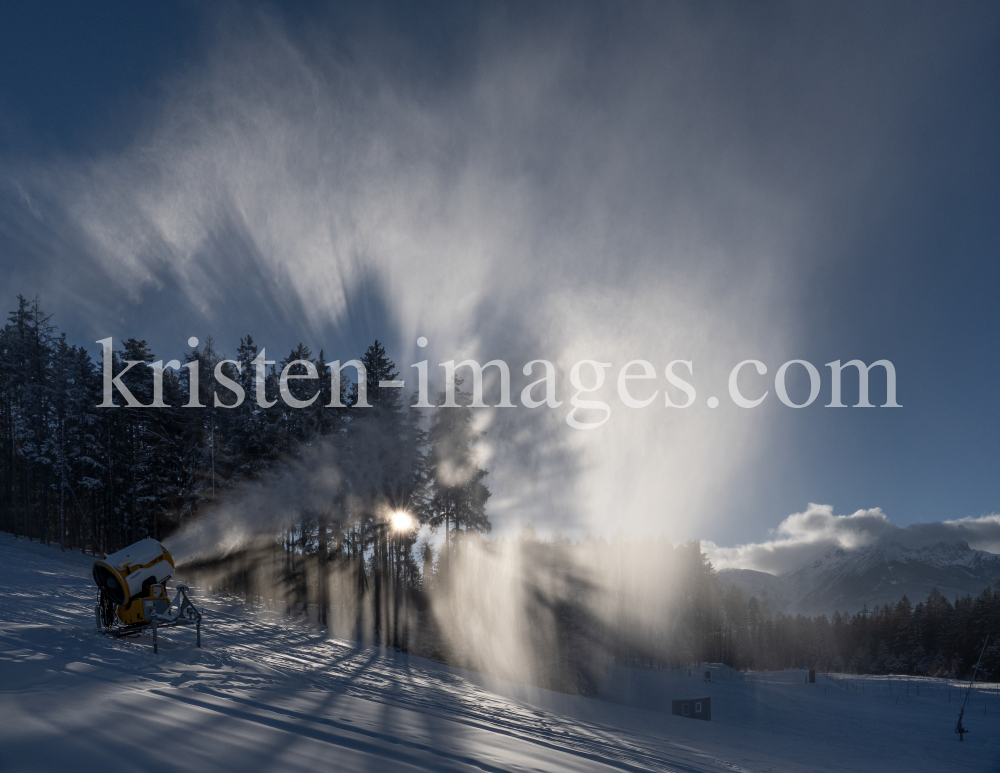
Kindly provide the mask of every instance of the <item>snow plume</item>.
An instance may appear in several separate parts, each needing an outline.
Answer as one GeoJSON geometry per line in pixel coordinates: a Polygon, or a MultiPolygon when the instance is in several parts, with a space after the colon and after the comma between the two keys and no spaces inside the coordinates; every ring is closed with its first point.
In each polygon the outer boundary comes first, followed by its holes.
{"type": "Polygon", "coordinates": [[[695,658],[693,621],[684,613],[699,592],[709,592],[712,584],[696,578],[705,570],[696,544],[676,547],[666,540],[599,539],[539,541],[529,528],[518,540],[482,539],[477,533],[451,530],[450,540],[436,539],[436,561],[426,558],[421,572],[415,544],[391,530],[390,503],[377,497],[394,463],[372,422],[358,422],[347,448],[323,441],[279,465],[260,479],[227,491],[223,500],[165,541],[180,565],[181,574],[207,589],[233,592],[252,602],[294,615],[308,613],[315,622],[323,609],[331,637],[405,648],[412,652],[511,680],[569,692],[592,692],[601,679],[604,666],[614,658],[695,658]]]}
{"type": "Polygon", "coordinates": [[[558,658],[559,623],[556,613],[560,601],[569,606],[565,585],[573,568],[565,564],[549,567],[532,565],[522,543],[487,544],[479,540],[471,540],[453,555],[445,554],[440,579],[430,590],[431,608],[450,661],[475,670],[488,672],[505,679],[549,687],[558,687],[559,674],[549,669],[558,658]]]}
{"type": "Polygon", "coordinates": [[[816,6],[773,13],[708,13],[685,3],[619,7],[476,4],[463,23],[418,12],[422,33],[411,37],[393,12],[358,13],[368,5],[332,4],[289,13],[235,4],[215,4],[217,19],[203,53],[163,79],[109,144],[76,157],[0,158],[0,229],[11,270],[8,293],[37,288],[84,341],[135,336],[169,360],[191,334],[211,334],[223,349],[249,332],[273,354],[300,341],[346,360],[376,337],[386,342],[405,379],[414,378],[408,364],[427,357],[433,379],[442,360],[503,359],[519,380],[519,366],[539,357],[557,364],[563,408],[500,412],[491,428],[492,517],[498,532],[513,535],[528,521],[547,531],[661,533],[685,541],[717,526],[745,497],[741,484],[768,465],[763,443],[778,443],[767,408],[744,412],[725,399],[726,377],[734,364],[752,356],[775,368],[801,348],[814,276],[836,276],[840,234],[852,244],[855,208],[897,181],[902,133],[914,125],[911,101],[943,67],[918,40],[934,40],[934,51],[969,47],[963,33],[926,12],[863,19],[816,6]],[[583,358],[614,363],[603,392],[615,415],[599,431],[578,434],[567,429],[568,366],[583,358]],[[625,409],[615,394],[615,372],[633,358],[656,365],[657,383],[634,384],[636,398],[657,397],[645,410],[625,409]],[[666,410],[665,364],[691,360],[698,399],[688,410],[666,410]],[[710,395],[723,399],[716,412],[704,407],[710,395]],[[429,338],[427,350],[415,351],[417,335],[429,338]]]}
{"type": "MultiPolygon", "coordinates": [[[[761,160],[756,136],[733,137],[727,128],[741,124],[738,105],[757,103],[729,80],[743,68],[733,59],[705,68],[707,46],[740,35],[740,24],[661,7],[590,19],[583,8],[523,23],[486,10],[469,28],[448,78],[437,79],[386,29],[375,29],[348,43],[279,15],[227,6],[205,60],[167,78],[125,145],[78,160],[3,170],[43,208],[44,225],[21,203],[7,208],[30,244],[45,235],[45,253],[80,257],[60,265],[56,303],[88,306],[83,318],[107,334],[141,336],[166,357],[197,328],[230,345],[249,332],[272,352],[300,340],[346,359],[376,336],[388,343],[404,377],[413,378],[409,363],[428,357],[433,379],[444,359],[505,360],[518,380],[522,364],[541,357],[557,364],[560,400],[569,401],[568,369],[581,358],[615,363],[648,358],[657,368],[656,401],[644,413],[622,407],[610,373],[603,394],[616,414],[598,433],[571,432],[564,421],[567,410],[507,411],[492,424],[492,515],[498,531],[514,535],[528,520],[548,530],[607,533],[607,512],[633,533],[669,532],[676,540],[695,537],[706,514],[724,512],[720,481],[738,473],[763,417],[752,411],[723,421],[700,407],[736,362],[750,355],[776,363],[793,327],[781,318],[786,284],[799,262],[798,241],[842,167],[817,173],[815,190],[786,192],[760,170],[787,169],[791,138],[822,138],[824,124],[791,133],[772,152],[771,131],[761,160]],[[663,368],[674,358],[693,362],[700,406],[665,411],[663,368]],[[416,352],[417,335],[430,339],[428,349],[416,352]]],[[[790,180],[804,180],[812,166],[795,164],[790,180]]]]}
{"type": "Polygon", "coordinates": [[[297,457],[286,457],[256,480],[247,480],[220,495],[218,504],[210,504],[201,515],[163,542],[179,563],[221,558],[249,547],[294,524],[313,526],[322,518],[331,524],[346,513],[364,510],[389,511],[408,506],[406,501],[390,501],[384,494],[386,481],[401,480],[414,466],[415,445],[400,440],[399,428],[376,420],[363,419],[352,422],[349,440],[339,437],[320,439],[300,448],[297,457]]]}
{"type": "Polygon", "coordinates": [[[437,569],[424,583],[435,627],[449,662],[513,680],[571,692],[590,692],[601,679],[604,667],[616,658],[641,662],[697,659],[698,608],[707,607],[712,590],[697,543],[675,547],[664,539],[627,540],[620,535],[611,541],[590,538],[576,543],[556,537],[552,542],[538,541],[528,529],[519,539],[483,541],[475,537],[457,543],[456,549],[439,557],[437,569]]]}
{"type": "Polygon", "coordinates": [[[948,543],[967,542],[971,548],[1000,554],[1000,515],[993,514],[975,518],[917,524],[901,528],[891,523],[880,508],[861,510],[849,515],[835,515],[832,506],[810,503],[806,511],[788,516],[778,527],[776,537],[771,540],[732,547],[720,547],[708,541],[702,544],[716,569],[735,568],[752,569],[778,575],[799,569],[815,556],[835,546],[847,549],[864,547],[881,540],[896,542],[911,548],[917,548],[943,542],[948,543]]]}
{"type": "Polygon", "coordinates": [[[340,489],[341,476],[330,446],[323,444],[304,456],[264,475],[260,480],[246,482],[223,498],[218,505],[208,505],[205,515],[192,521],[163,542],[179,564],[200,560],[220,558],[245,549],[263,534],[286,528],[300,519],[303,512],[322,512],[327,510],[340,489]]]}

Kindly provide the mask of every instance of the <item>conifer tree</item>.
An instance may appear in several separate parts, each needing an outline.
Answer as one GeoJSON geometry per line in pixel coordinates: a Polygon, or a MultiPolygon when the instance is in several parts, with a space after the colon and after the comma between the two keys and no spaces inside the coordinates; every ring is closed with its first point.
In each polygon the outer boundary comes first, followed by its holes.
{"type": "MultiPolygon", "coordinates": [[[[489,532],[492,528],[486,513],[486,503],[491,493],[483,481],[488,473],[478,466],[475,445],[483,434],[475,430],[473,413],[468,407],[471,403],[471,395],[461,390],[461,381],[456,383],[456,401],[461,408],[439,408],[434,414],[428,436],[430,447],[427,466],[426,492],[423,507],[425,521],[434,528],[445,526],[445,554],[465,532],[489,532]]],[[[444,401],[443,392],[440,399],[444,401]]]]}

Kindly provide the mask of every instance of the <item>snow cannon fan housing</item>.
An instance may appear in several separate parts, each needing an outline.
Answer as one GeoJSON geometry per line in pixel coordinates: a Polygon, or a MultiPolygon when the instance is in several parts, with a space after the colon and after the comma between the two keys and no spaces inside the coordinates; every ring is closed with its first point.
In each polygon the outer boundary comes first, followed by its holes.
{"type": "MultiPolygon", "coordinates": [[[[133,601],[154,596],[156,592],[153,586],[162,586],[172,575],[175,569],[174,561],[167,550],[155,539],[147,538],[95,561],[92,569],[95,582],[109,599],[121,609],[129,607],[133,601]]],[[[164,588],[158,589],[165,599],[164,588]]]]}

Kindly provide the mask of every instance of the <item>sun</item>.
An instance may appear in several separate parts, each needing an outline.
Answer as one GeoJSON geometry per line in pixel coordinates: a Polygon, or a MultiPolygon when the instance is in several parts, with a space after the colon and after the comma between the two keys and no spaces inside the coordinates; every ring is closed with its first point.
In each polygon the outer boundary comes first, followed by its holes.
{"type": "Polygon", "coordinates": [[[402,532],[411,530],[415,524],[413,517],[408,513],[404,511],[396,511],[390,516],[392,529],[398,532],[402,532]]]}

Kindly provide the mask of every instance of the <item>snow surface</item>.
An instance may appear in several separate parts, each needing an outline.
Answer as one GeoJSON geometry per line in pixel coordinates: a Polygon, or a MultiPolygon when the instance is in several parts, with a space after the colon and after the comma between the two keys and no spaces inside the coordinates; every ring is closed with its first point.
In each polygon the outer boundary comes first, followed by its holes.
{"type": "Polygon", "coordinates": [[[91,558],[0,535],[0,771],[299,771],[704,771],[1000,771],[1000,693],[996,685],[977,688],[964,722],[972,732],[961,745],[954,734],[960,684],[931,680],[819,678],[819,684],[807,685],[804,672],[741,675],[713,665],[713,682],[704,682],[702,672],[612,669],[601,688],[602,700],[572,696],[502,681],[408,655],[327,639],[315,628],[194,589],[194,599],[205,614],[202,649],[195,649],[193,629],[173,629],[160,635],[160,655],[153,655],[150,636],[121,642],[94,633],[91,558]],[[711,723],[670,716],[670,699],[712,697],[711,723]]]}

